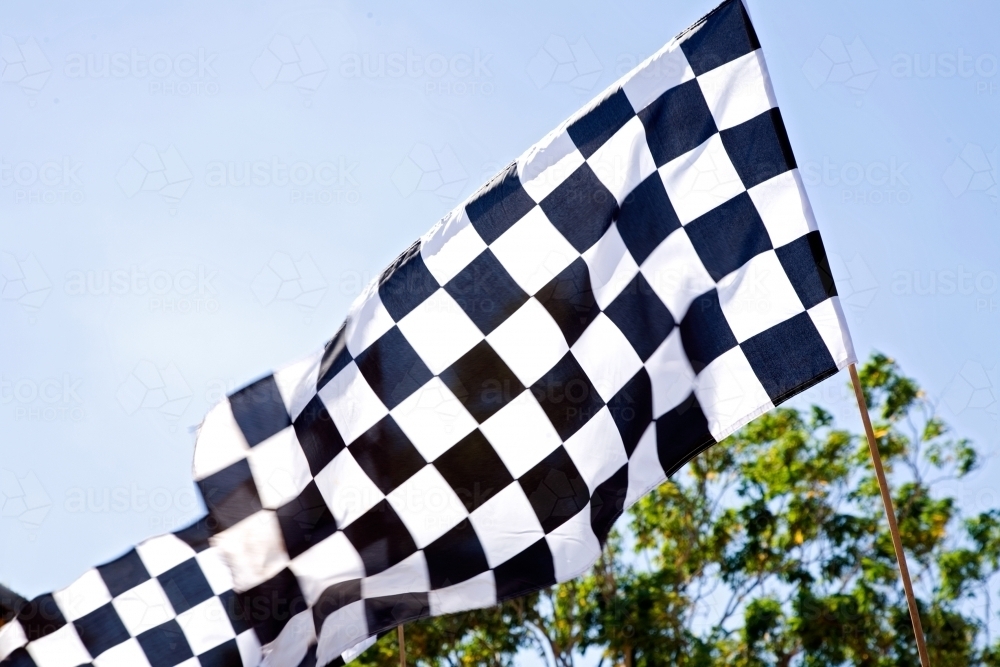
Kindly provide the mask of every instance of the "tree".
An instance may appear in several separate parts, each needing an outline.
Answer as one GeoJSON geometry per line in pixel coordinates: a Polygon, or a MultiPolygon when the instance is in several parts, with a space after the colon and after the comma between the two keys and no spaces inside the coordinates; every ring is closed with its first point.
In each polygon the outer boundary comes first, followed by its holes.
{"type": "MultiPolygon", "coordinates": [[[[837,427],[829,411],[815,405],[807,410],[783,407],[763,416],[692,460],[683,470],[633,506],[617,526],[590,575],[490,609],[407,624],[409,661],[425,666],[510,665],[517,650],[535,649],[557,667],[570,667],[580,652],[591,647],[603,652],[603,665],[707,667],[817,667],[822,666],[899,667],[919,664],[897,566],[864,436],[837,427]]],[[[1000,666],[1000,643],[990,636],[992,578],[1000,563],[1000,509],[964,516],[954,498],[938,492],[943,481],[963,478],[977,467],[977,451],[967,440],[953,437],[915,381],[905,376],[891,358],[875,353],[859,370],[880,451],[890,477],[901,533],[912,571],[932,663],[935,667],[1000,666]]],[[[394,636],[383,639],[359,659],[361,665],[390,664],[397,652],[394,636]]]]}

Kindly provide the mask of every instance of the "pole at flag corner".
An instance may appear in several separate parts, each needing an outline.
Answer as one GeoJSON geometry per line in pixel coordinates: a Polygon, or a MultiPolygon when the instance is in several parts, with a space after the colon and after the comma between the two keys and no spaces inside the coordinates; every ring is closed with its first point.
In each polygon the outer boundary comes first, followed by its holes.
{"type": "Polygon", "coordinates": [[[399,652],[399,663],[400,667],[406,667],[405,637],[403,624],[397,625],[397,632],[399,652]]]}
{"type": "Polygon", "coordinates": [[[930,667],[930,663],[919,613],[915,598],[889,489],[859,377],[855,363],[850,363],[849,370],[852,383],[865,430],[871,456],[882,498],[899,569],[904,588],[921,664],[922,667],[930,667]]]}

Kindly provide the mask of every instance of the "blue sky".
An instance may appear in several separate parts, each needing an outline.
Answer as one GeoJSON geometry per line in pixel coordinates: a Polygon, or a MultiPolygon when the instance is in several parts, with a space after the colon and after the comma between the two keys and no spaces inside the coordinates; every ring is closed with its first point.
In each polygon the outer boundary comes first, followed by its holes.
{"type": "MultiPolygon", "coordinates": [[[[220,396],[271,369],[309,353],[335,332],[356,292],[396,254],[475,188],[599,91],[714,6],[714,1],[644,3],[393,3],[381,2],[193,3],[33,3],[11,0],[0,4],[0,124],[0,494],[0,581],[29,596],[66,585],[91,564],[108,560],[142,538],[181,526],[201,513],[191,482],[192,429],[220,396]]],[[[1000,442],[1000,208],[998,204],[1000,125],[1000,6],[987,2],[774,2],[749,2],[779,102],[832,262],[858,352],[884,350],[921,381],[948,421],[992,455],[1000,442]]],[[[999,463],[990,457],[983,470],[952,491],[970,511],[1000,506],[999,463]]],[[[848,425],[858,428],[856,410],[840,376],[809,392],[848,425]]]]}

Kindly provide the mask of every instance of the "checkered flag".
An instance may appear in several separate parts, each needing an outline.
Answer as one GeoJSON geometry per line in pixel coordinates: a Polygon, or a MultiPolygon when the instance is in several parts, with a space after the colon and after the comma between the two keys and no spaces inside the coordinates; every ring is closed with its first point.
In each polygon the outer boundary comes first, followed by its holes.
{"type": "MultiPolygon", "coordinates": [[[[147,540],[113,561],[90,570],[66,588],[17,605],[17,613],[8,624],[0,626],[0,655],[5,666],[74,667],[93,664],[99,667],[160,667],[179,665],[190,667],[248,667],[260,664],[262,656],[258,619],[290,613],[295,602],[241,595],[233,590],[231,572],[220,558],[218,550],[209,546],[210,521],[203,519],[180,531],[147,540]]],[[[343,664],[372,643],[375,638],[349,650],[333,664],[343,664]]]]}
{"type": "Polygon", "coordinates": [[[162,538],[170,557],[140,546],[125,564],[91,574],[73,607],[66,591],[30,604],[60,612],[57,623],[0,633],[0,655],[12,649],[26,665],[112,664],[111,652],[153,667],[198,664],[322,665],[349,659],[381,633],[412,619],[483,607],[576,577],[591,568],[614,521],[635,501],[701,451],[774,406],[856,360],[820,237],[803,188],[755,32],[740,0],[727,0],[537,143],[400,255],[353,304],[345,323],[322,351],[236,391],[206,415],[195,451],[194,474],[209,509],[201,551],[179,534],[162,538]],[[154,604],[158,616],[128,610],[125,599],[154,604]],[[207,614],[215,609],[214,624],[189,621],[207,614]]]}

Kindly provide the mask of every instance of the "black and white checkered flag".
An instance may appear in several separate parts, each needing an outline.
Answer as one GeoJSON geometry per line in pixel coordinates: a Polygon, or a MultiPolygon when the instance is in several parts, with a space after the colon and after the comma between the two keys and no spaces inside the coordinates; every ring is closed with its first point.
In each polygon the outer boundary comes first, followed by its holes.
{"type": "Polygon", "coordinates": [[[614,521],[630,505],[698,453],[772,407],[856,360],[819,234],[799,176],[756,36],[740,0],[727,0],[535,145],[410,247],[355,301],[343,327],[321,352],[240,389],[209,413],[200,429],[193,470],[210,512],[197,530],[156,538],[53,595],[36,599],[0,632],[0,657],[14,651],[13,664],[66,667],[92,662],[96,665],[318,665],[350,658],[379,633],[411,619],[483,607],[576,577],[591,568],[614,521]]]}

